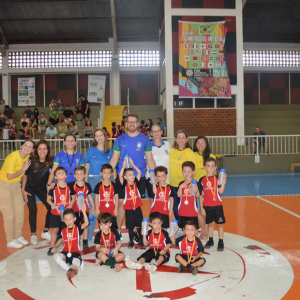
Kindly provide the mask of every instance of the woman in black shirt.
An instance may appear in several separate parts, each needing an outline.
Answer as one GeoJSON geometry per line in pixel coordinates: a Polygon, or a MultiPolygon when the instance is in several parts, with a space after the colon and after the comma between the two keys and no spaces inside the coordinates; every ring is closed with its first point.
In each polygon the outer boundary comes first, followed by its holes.
{"type": "Polygon", "coordinates": [[[51,237],[49,230],[50,224],[51,208],[47,201],[47,190],[46,186],[48,181],[49,174],[51,170],[52,166],[52,161],[51,150],[48,142],[44,140],[40,140],[36,145],[34,152],[33,157],[30,158],[31,164],[25,173],[22,179],[22,193],[29,210],[29,220],[31,231],[31,245],[37,245],[36,227],[37,219],[37,208],[35,196],[37,196],[45,206],[47,210],[45,225],[44,229],[41,236],[42,238],[50,241],[51,237]]]}

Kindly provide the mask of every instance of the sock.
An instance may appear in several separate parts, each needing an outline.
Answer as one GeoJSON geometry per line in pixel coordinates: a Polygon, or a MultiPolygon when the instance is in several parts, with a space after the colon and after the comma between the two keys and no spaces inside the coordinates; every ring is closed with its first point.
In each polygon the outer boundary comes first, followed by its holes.
{"type": "Polygon", "coordinates": [[[129,240],[132,241],[133,241],[133,238],[134,234],[132,229],[130,229],[128,230],[129,236],[129,240]]]}
{"type": "Polygon", "coordinates": [[[190,269],[192,267],[191,264],[188,263],[185,267],[188,269],[190,269]]]}
{"type": "Polygon", "coordinates": [[[219,239],[219,244],[223,244],[223,239],[219,239]]]}
{"type": "Polygon", "coordinates": [[[213,244],[213,237],[209,237],[209,242],[212,242],[213,244]]]}
{"type": "Polygon", "coordinates": [[[80,267],[80,263],[81,264],[79,259],[77,258],[73,258],[72,265],[77,268],[80,267]]]}
{"type": "Polygon", "coordinates": [[[31,234],[31,236],[36,235],[35,233],[33,234],[31,234]]]}
{"type": "Polygon", "coordinates": [[[114,257],[112,257],[108,258],[105,262],[105,264],[111,267],[115,265],[116,263],[116,261],[114,257]]]}
{"type": "Polygon", "coordinates": [[[53,255],[53,259],[57,262],[58,265],[64,269],[64,270],[69,271],[70,268],[68,264],[64,261],[63,261],[62,257],[63,257],[61,253],[56,253],[53,255]]]}
{"type": "Polygon", "coordinates": [[[83,239],[83,244],[88,244],[88,240],[87,239],[83,239]]]}
{"type": "Polygon", "coordinates": [[[49,230],[43,230],[43,233],[49,232],[49,230]]]}

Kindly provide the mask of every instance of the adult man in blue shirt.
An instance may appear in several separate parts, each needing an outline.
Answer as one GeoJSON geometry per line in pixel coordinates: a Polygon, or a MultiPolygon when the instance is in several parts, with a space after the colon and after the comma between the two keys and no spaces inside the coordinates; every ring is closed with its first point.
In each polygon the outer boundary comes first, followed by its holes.
{"type": "Polygon", "coordinates": [[[167,136],[167,132],[166,129],[167,131],[166,125],[167,124],[163,123],[161,118],[158,118],[157,120],[157,124],[160,126],[163,133],[162,134],[163,137],[166,137],[167,136]]]}
{"type": "MultiPolygon", "coordinates": [[[[144,198],[145,192],[145,185],[146,181],[145,176],[146,164],[146,160],[149,168],[154,170],[156,166],[154,160],[152,156],[152,145],[150,139],[145,135],[140,133],[137,129],[139,125],[138,116],[135,114],[129,114],[127,117],[127,124],[128,132],[124,134],[117,138],[114,144],[114,153],[112,158],[110,161],[110,165],[115,168],[120,157],[120,161],[119,165],[122,166],[123,164],[125,154],[129,154],[135,165],[140,169],[141,173],[141,182],[139,188],[142,198],[144,198]]],[[[125,215],[125,211],[123,209],[123,201],[125,196],[123,191],[119,182],[119,178],[117,175],[116,182],[119,188],[119,209],[117,219],[119,231],[121,230],[122,223],[124,219],[125,215]]]]}

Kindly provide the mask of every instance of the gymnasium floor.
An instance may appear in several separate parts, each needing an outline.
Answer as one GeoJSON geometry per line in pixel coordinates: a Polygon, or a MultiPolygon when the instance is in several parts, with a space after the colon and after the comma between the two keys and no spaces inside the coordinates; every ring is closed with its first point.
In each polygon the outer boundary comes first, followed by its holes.
{"type": "MultiPolygon", "coordinates": [[[[159,299],[226,299],[230,300],[251,299],[299,299],[300,287],[300,243],[298,234],[300,230],[300,174],[294,173],[254,173],[250,174],[229,174],[223,200],[226,219],[224,240],[226,248],[224,252],[217,252],[215,247],[204,253],[207,262],[195,277],[189,273],[178,274],[174,256],[178,251],[175,247],[171,249],[171,260],[164,266],[160,266],[155,274],[149,274],[143,269],[139,271],[123,269],[119,274],[105,266],[95,267],[93,263],[95,250],[91,242],[89,251],[83,251],[84,263],[77,276],[70,281],[66,278],[65,271],[58,267],[52,258],[46,255],[48,243],[40,238],[38,247],[28,246],[20,250],[7,250],[2,220],[2,215],[0,215],[0,300],[59,299],[73,298],[98,299],[144,299],[148,298],[159,299]]],[[[126,246],[128,242],[127,236],[124,232],[124,246],[121,250],[126,254],[126,259],[136,259],[142,251],[138,247],[129,251],[126,246]]],[[[43,227],[45,212],[43,205],[39,203],[39,215],[38,234],[39,238],[43,227]]],[[[27,206],[23,235],[28,241],[30,237],[27,206]]],[[[149,207],[147,199],[143,206],[144,215],[148,214],[149,207]]],[[[213,237],[217,244],[217,231],[213,237]]]]}

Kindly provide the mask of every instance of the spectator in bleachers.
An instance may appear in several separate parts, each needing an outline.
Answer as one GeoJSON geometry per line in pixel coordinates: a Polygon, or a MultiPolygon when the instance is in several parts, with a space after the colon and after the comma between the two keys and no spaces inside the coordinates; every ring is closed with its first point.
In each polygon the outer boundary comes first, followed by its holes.
{"type": "Polygon", "coordinates": [[[31,139],[30,131],[28,127],[29,126],[25,126],[23,130],[24,130],[24,132],[25,140],[30,139],[31,139]]]}
{"type": "Polygon", "coordinates": [[[6,120],[4,116],[5,115],[1,115],[0,124],[0,134],[2,139],[3,129],[4,128],[6,124],[6,120]]]}
{"type": "Polygon", "coordinates": [[[108,132],[106,127],[101,128],[106,132],[107,138],[110,138],[110,133],[108,132]]]}
{"type": "Polygon", "coordinates": [[[146,130],[145,121],[143,120],[141,120],[140,132],[145,135],[146,135],[146,130]]]}
{"type": "Polygon", "coordinates": [[[126,132],[127,128],[127,117],[125,116],[122,117],[121,126],[122,134],[124,134],[126,132]]]}
{"type": "Polygon", "coordinates": [[[50,101],[49,106],[49,110],[50,112],[53,108],[53,105],[55,105],[55,100],[53,97],[50,101]]]}
{"type": "Polygon", "coordinates": [[[162,120],[163,119],[159,118],[157,119],[157,123],[160,127],[163,133],[162,136],[165,137],[167,136],[167,131],[166,124],[162,122],[162,120]]]}
{"type": "Polygon", "coordinates": [[[5,106],[5,100],[1,99],[0,102],[0,114],[1,116],[4,112],[5,106]]]}
{"type": "Polygon", "coordinates": [[[50,123],[50,127],[47,128],[46,133],[46,139],[57,139],[57,130],[52,123],[51,125],[50,123]]]}
{"type": "Polygon", "coordinates": [[[61,123],[59,126],[59,137],[64,139],[64,138],[68,132],[68,126],[66,124],[65,120],[63,119],[62,118],[61,123]]]}
{"type": "Polygon", "coordinates": [[[151,129],[153,125],[153,123],[152,119],[148,119],[147,121],[146,130],[146,135],[149,137],[151,137],[151,129]]]}
{"type": "Polygon", "coordinates": [[[253,139],[253,146],[254,156],[256,153],[256,146],[257,142],[259,147],[260,146],[265,147],[265,155],[269,155],[268,152],[268,139],[267,134],[263,131],[261,131],[259,125],[258,127],[257,125],[256,130],[253,134],[253,135],[258,136],[267,136],[265,137],[258,137],[258,142],[255,137],[253,139]]]}
{"type": "Polygon", "coordinates": [[[84,134],[86,138],[91,138],[93,137],[94,129],[92,125],[92,123],[89,119],[88,121],[87,119],[86,124],[84,131],[84,134]]]}
{"type": "Polygon", "coordinates": [[[77,109],[75,113],[74,111],[74,116],[78,122],[77,114],[82,114],[82,119],[81,117],[80,121],[84,118],[86,122],[89,119],[90,115],[90,109],[88,100],[86,99],[85,98],[83,94],[81,94],[79,98],[79,101],[77,105],[76,106],[77,109]]]}
{"type": "Polygon", "coordinates": [[[49,120],[51,124],[52,123],[54,125],[58,123],[59,123],[59,116],[56,104],[54,104],[51,111],[50,112],[50,116],[49,120]]]}
{"type": "Polygon", "coordinates": [[[79,121],[77,117],[77,114],[80,114],[78,113],[82,114],[82,119],[81,117],[80,122],[83,118],[83,114],[84,112],[82,106],[82,97],[84,97],[82,93],[79,97],[78,102],[75,107],[76,109],[75,113],[74,111],[74,116],[77,122],[78,121],[79,121]]]}
{"type": "Polygon", "coordinates": [[[112,126],[112,137],[115,138],[119,137],[121,135],[119,131],[118,126],[115,121],[114,123],[113,121],[112,126]]]}
{"type": "Polygon", "coordinates": [[[41,138],[42,133],[44,130],[45,132],[48,125],[48,121],[45,117],[45,115],[42,111],[38,124],[38,131],[39,133],[38,134],[40,140],[41,138]]]}
{"type": "Polygon", "coordinates": [[[73,112],[74,111],[70,110],[70,106],[68,105],[66,105],[66,110],[64,110],[63,115],[63,117],[68,127],[70,122],[71,120],[72,122],[73,113],[73,112]]]}
{"type": "Polygon", "coordinates": [[[69,134],[72,134],[77,138],[75,139],[82,138],[82,136],[79,131],[77,126],[74,121],[71,121],[69,124],[69,134]]]}
{"type": "Polygon", "coordinates": [[[15,115],[14,114],[14,110],[9,107],[9,105],[5,105],[4,113],[4,117],[5,116],[8,121],[9,119],[10,127],[14,121],[16,123],[15,115]]]}
{"type": "Polygon", "coordinates": [[[23,129],[27,126],[29,126],[29,118],[28,118],[26,113],[24,113],[22,118],[20,120],[20,129],[23,129]]]}
{"type": "Polygon", "coordinates": [[[118,127],[119,136],[123,134],[122,133],[121,125],[116,126],[118,127]]]}
{"type": "Polygon", "coordinates": [[[31,126],[31,130],[32,138],[35,139],[35,130],[38,130],[39,118],[39,112],[38,108],[35,108],[33,114],[32,122],[31,126]]]}
{"type": "MultiPolygon", "coordinates": [[[[16,126],[15,122],[14,124],[13,122],[11,129],[10,127],[9,140],[15,140],[17,131],[16,126]]],[[[13,143],[10,143],[10,148],[11,150],[11,146],[12,144],[14,151],[15,149],[15,142],[11,142],[13,143]]]]}
{"type": "Polygon", "coordinates": [[[123,111],[123,116],[126,116],[126,118],[129,113],[128,107],[126,105],[123,111]]]}
{"type": "Polygon", "coordinates": [[[33,115],[34,113],[30,110],[30,106],[28,104],[26,107],[26,111],[25,109],[24,114],[26,114],[26,115],[30,122],[29,123],[30,128],[32,124],[31,123],[33,120],[33,115]]]}
{"type": "Polygon", "coordinates": [[[57,106],[59,114],[60,115],[63,117],[63,112],[65,111],[65,107],[63,103],[62,99],[58,99],[57,104],[57,106]]]}
{"type": "MultiPolygon", "coordinates": [[[[23,133],[25,133],[24,129],[20,129],[19,131],[20,135],[19,139],[25,141],[25,134],[23,133]]],[[[25,142],[21,142],[21,147],[24,143],[25,142]]]]}
{"type": "MultiPolygon", "coordinates": [[[[3,129],[3,135],[2,139],[5,140],[7,140],[8,142],[9,138],[9,124],[5,124],[4,128],[3,129]]],[[[4,149],[7,149],[7,143],[4,143],[4,149]]]]}

